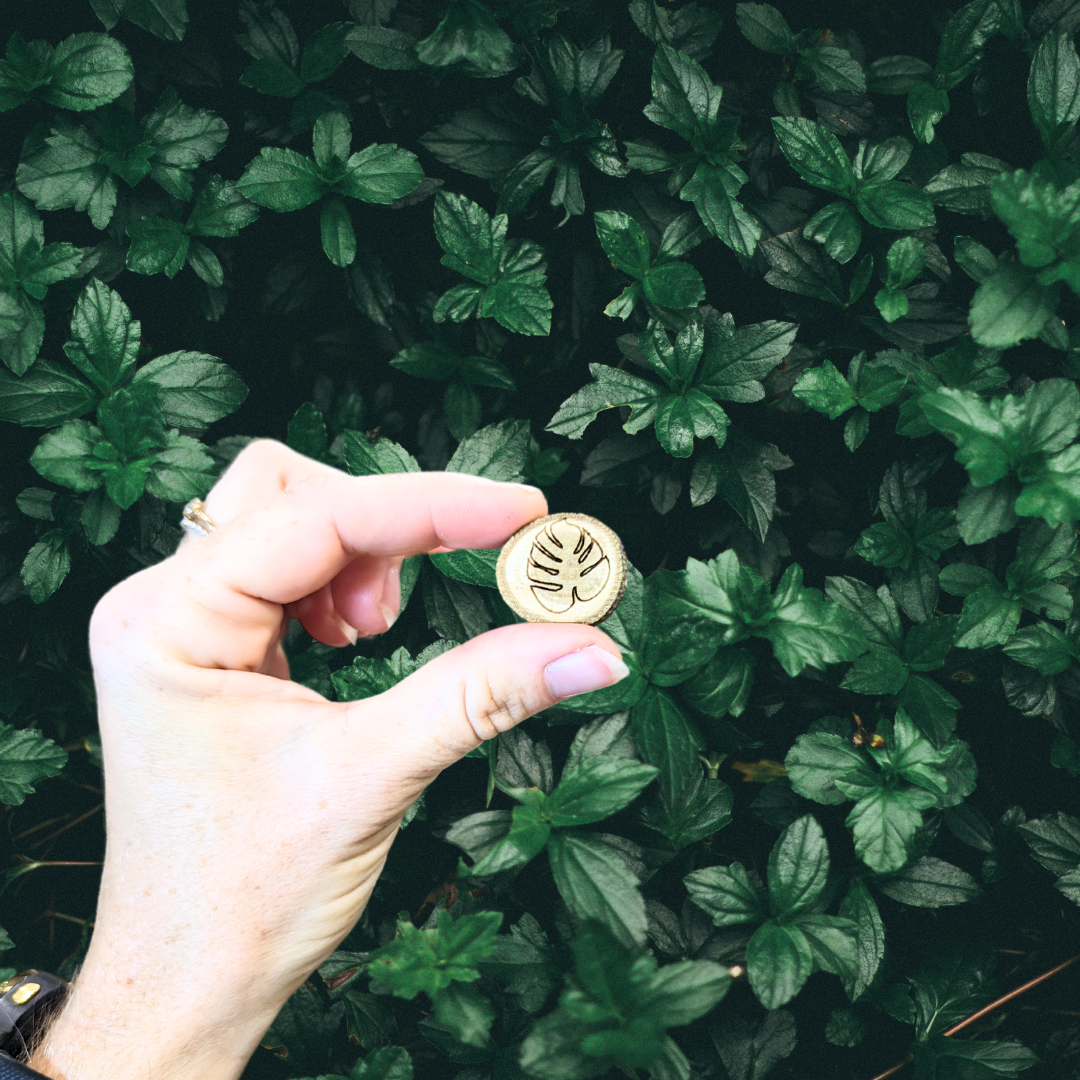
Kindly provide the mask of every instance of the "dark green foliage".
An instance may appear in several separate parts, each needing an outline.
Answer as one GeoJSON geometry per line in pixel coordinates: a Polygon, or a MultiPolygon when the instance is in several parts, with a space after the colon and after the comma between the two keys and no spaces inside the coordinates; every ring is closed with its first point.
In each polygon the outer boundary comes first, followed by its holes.
{"type": "MultiPolygon", "coordinates": [[[[1080,949],[1080,626],[1074,601],[1080,582],[1080,71],[1075,4],[1008,0],[871,5],[566,0],[69,0],[0,6],[0,409],[4,467],[0,497],[0,798],[7,821],[0,942],[15,964],[73,973],[89,940],[101,846],[101,755],[85,641],[92,606],[114,583],[174,551],[182,503],[207,491],[249,437],[270,437],[358,477],[442,469],[542,487],[552,509],[590,512],[620,532],[631,563],[626,596],[604,625],[631,672],[613,688],[569,699],[471,753],[411,805],[363,919],[274,1020],[245,1080],[477,1080],[870,1078],[910,1054],[916,1080],[1076,1074],[1078,965],[953,1035],[950,1027],[1080,949]]],[[[294,680],[340,702],[374,697],[466,639],[517,620],[495,589],[495,550],[409,557],[401,570],[402,615],[387,634],[338,651],[291,627],[285,641],[294,680]]]]}

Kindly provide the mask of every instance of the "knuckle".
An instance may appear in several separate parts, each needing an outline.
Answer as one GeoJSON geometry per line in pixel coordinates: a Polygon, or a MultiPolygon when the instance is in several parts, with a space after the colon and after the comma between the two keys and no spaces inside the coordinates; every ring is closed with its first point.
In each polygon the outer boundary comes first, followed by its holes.
{"type": "Polygon", "coordinates": [[[485,673],[479,673],[464,681],[461,705],[461,712],[475,736],[482,740],[488,740],[514,727],[532,714],[533,710],[520,690],[495,687],[485,673]]]}
{"type": "Polygon", "coordinates": [[[145,608],[145,596],[154,594],[147,579],[152,571],[143,571],[125,579],[114,586],[99,599],[92,613],[89,626],[89,638],[92,653],[111,648],[121,640],[132,633],[132,623],[138,619],[140,610],[145,608]]]}

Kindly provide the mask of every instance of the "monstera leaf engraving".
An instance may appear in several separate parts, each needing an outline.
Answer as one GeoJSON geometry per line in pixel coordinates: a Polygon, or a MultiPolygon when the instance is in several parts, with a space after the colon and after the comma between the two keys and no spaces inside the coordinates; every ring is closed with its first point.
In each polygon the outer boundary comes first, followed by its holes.
{"type": "Polygon", "coordinates": [[[559,614],[569,611],[575,604],[587,602],[596,597],[606,585],[611,574],[611,564],[602,546],[586,527],[566,520],[549,523],[534,539],[528,561],[528,578],[534,598],[546,611],[559,614]]]}

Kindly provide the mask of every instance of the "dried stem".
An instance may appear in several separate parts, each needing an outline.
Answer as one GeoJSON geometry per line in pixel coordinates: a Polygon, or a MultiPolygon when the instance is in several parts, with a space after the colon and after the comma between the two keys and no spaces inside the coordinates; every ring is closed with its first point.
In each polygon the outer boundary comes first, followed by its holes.
{"type": "MultiPolygon", "coordinates": [[[[1080,959],[1080,952],[995,1000],[942,1033],[943,1037],[950,1037],[1022,994],[1062,971],[1080,959]]],[[[913,1060],[909,1055],[890,1068],[874,1077],[873,1080],[885,1080],[898,1072],[913,1060]]]]}
{"type": "Polygon", "coordinates": [[[30,851],[54,839],[68,829],[73,827],[95,814],[102,809],[104,803],[100,803],[95,806],[77,818],[67,823],[50,835],[27,846],[27,850],[30,851]]]}

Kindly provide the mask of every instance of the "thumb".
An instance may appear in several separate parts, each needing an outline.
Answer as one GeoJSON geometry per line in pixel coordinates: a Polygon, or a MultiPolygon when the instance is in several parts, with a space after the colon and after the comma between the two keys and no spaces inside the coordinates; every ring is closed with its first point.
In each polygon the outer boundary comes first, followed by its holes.
{"type": "Polygon", "coordinates": [[[613,641],[597,628],[579,624],[519,624],[491,630],[437,657],[386,693],[355,703],[360,713],[355,729],[360,738],[372,723],[394,727],[393,746],[401,749],[396,771],[401,780],[427,781],[485,741],[569,697],[611,685],[629,674],[613,641]]]}

